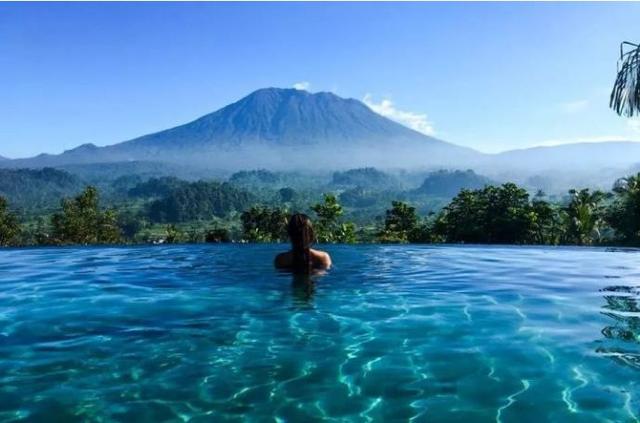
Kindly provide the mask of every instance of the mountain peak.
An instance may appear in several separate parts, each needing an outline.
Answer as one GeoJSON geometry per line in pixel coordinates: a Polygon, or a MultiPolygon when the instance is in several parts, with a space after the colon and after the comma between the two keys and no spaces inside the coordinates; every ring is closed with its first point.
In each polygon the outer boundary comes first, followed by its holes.
{"type": "Polygon", "coordinates": [[[304,89],[294,88],[270,87],[266,87],[257,89],[243,98],[248,98],[254,96],[298,96],[302,97],[313,96],[330,96],[339,99],[345,100],[334,93],[327,91],[321,91],[313,93],[309,91],[304,89]]]}
{"type": "Polygon", "coordinates": [[[325,103],[334,102],[338,103],[343,102],[350,103],[356,100],[342,98],[333,93],[323,91],[314,93],[304,90],[293,88],[284,88],[270,87],[257,90],[244,97],[234,104],[242,103],[260,107],[261,106],[279,103],[295,102],[296,103],[308,103],[323,102],[325,103]]]}
{"type": "Polygon", "coordinates": [[[71,152],[78,153],[89,152],[95,150],[97,150],[99,147],[92,143],[84,143],[72,149],[64,151],[66,152],[64,153],[73,153],[71,152]]]}
{"type": "Polygon", "coordinates": [[[250,93],[245,97],[269,95],[293,95],[297,94],[302,95],[311,95],[310,91],[299,89],[293,88],[271,87],[266,87],[264,88],[260,88],[250,93]]]}

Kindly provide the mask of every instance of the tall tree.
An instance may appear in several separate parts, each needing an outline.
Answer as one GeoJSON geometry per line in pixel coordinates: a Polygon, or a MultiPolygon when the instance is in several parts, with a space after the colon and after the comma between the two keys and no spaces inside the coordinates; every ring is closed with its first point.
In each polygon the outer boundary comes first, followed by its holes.
{"type": "Polygon", "coordinates": [[[484,204],[480,190],[471,190],[463,189],[452,200],[448,205],[444,207],[437,217],[435,225],[435,230],[439,234],[448,242],[480,243],[484,241],[486,236],[485,227],[485,221],[486,205],[484,204]]]}
{"type": "Polygon", "coordinates": [[[569,204],[564,208],[565,216],[565,231],[564,242],[579,245],[591,245],[592,243],[600,241],[601,235],[600,231],[603,220],[602,218],[603,214],[601,203],[604,198],[604,193],[597,191],[592,192],[588,189],[583,189],[579,191],[573,189],[569,191],[570,197],[569,204]]]}
{"type": "Polygon", "coordinates": [[[614,230],[618,238],[623,242],[627,244],[636,245],[640,245],[640,172],[636,175],[618,180],[614,186],[613,190],[615,195],[615,200],[607,210],[606,219],[614,230]]]}
{"type": "Polygon", "coordinates": [[[99,243],[114,244],[121,242],[121,230],[118,221],[118,212],[114,209],[109,209],[98,213],[97,239],[99,243]]]}
{"type": "Polygon", "coordinates": [[[315,204],[310,208],[317,214],[317,221],[314,226],[316,237],[320,243],[353,243],[356,241],[355,236],[355,224],[348,222],[342,222],[341,218],[344,213],[343,207],[339,203],[335,195],[331,194],[324,194],[324,202],[315,204]]]}
{"type": "Polygon", "coordinates": [[[532,241],[537,244],[555,245],[559,243],[562,235],[562,223],[558,207],[544,200],[545,195],[542,191],[538,191],[531,203],[532,213],[532,223],[533,237],[532,241]]]}
{"type": "Polygon", "coordinates": [[[260,206],[254,206],[242,213],[241,217],[244,239],[251,242],[282,242],[286,240],[287,236],[287,222],[290,214],[285,210],[278,208],[271,208],[260,206]]]}
{"type": "Polygon", "coordinates": [[[14,245],[17,241],[18,236],[20,232],[20,226],[17,218],[15,214],[9,211],[8,202],[4,197],[0,196],[0,246],[14,245]]]}
{"type": "Polygon", "coordinates": [[[182,242],[184,238],[184,233],[174,224],[168,224],[165,229],[166,234],[165,239],[166,244],[174,244],[182,242]]]}
{"type": "Polygon", "coordinates": [[[89,244],[116,243],[120,241],[120,230],[117,223],[117,213],[113,210],[101,211],[99,207],[99,193],[95,187],[88,186],[82,193],[73,198],[63,199],[61,203],[62,211],[57,213],[52,216],[53,237],[55,242],[63,244],[80,244],[85,245],[89,244]]]}
{"type": "Polygon", "coordinates": [[[382,242],[397,242],[401,243],[408,242],[424,242],[429,240],[428,231],[426,227],[421,226],[420,221],[415,208],[401,201],[392,201],[392,208],[386,211],[384,229],[378,235],[378,240],[382,242]]]}
{"type": "Polygon", "coordinates": [[[435,222],[435,230],[448,242],[520,244],[533,242],[535,216],[526,191],[512,183],[507,183],[500,186],[488,186],[478,190],[462,190],[442,211],[435,222]]]}

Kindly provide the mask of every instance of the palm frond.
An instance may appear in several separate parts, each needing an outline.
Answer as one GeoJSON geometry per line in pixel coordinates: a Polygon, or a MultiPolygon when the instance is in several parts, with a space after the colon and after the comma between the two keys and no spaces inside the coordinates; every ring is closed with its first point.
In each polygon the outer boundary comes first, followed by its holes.
{"type": "Polygon", "coordinates": [[[618,71],[615,83],[610,98],[610,107],[619,115],[631,117],[640,112],[640,46],[626,41],[620,45],[620,58],[618,62],[618,71]]]}

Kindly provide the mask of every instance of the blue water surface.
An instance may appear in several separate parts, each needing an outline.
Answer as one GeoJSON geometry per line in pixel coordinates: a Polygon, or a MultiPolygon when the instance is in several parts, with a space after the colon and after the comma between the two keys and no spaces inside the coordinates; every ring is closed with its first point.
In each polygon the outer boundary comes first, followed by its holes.
{"type": "Polygon", "coordinates": [[[141,422],[182,421],[311,422],[315,421],[492,422],[637,422],[640,412],[640,257],[638,251],[577,248],[414,246],[328,246],[336,266],[331,272],[308,279],[274,271],[272,257],[283,245],[186,245],[113,248],[0,249],[0,421],[112,421],[141,422]]]}

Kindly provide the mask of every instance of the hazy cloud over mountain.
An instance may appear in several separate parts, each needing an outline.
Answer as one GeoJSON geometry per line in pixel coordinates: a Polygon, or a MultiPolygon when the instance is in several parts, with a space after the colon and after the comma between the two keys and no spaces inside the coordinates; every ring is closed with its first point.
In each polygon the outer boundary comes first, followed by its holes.
{"type": "Polygon", "coordinates": [[[311,83],[307,81],[301,81],[303,82],[298,82],[294,84],[293,83],[293,88],[297,89],[298,90],[304,90],[308,91],[310,89],[311,85],[311,83]]]}
{"type": "Polygon", "coordinates": [[[390,99],[384,99],[377,103],[373,100],[373,96],[370,94],[366,94],[362,101],[376,113],[400,123],[410,128],[427,135],[435,135],[435,130],[431,121],[429,121],[427,115],[423,113],[417,113],[398,109],[390,99]]]}

